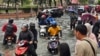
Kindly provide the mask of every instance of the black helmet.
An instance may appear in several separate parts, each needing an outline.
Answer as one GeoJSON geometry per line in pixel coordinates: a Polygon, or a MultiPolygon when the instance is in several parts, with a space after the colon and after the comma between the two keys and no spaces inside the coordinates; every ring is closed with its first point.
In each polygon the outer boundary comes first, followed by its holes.
{"type": "Polygon", "coordinates": [[[30,26],[35,26],[35,23],[32,23],[31,21],[30,26]]]}
{"type": "Polygon", "coordinates": [[[9,23],[13,23],[15,21],[13,19],[9,19],[9,23]]]}

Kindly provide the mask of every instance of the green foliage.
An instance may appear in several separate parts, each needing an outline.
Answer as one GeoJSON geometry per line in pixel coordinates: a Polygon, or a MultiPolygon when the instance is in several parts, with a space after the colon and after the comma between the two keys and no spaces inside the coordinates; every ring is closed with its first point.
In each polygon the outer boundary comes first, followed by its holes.
{"type": "Polygon", "coordinates": [[[87,4],[88,2],[88,0],[80,0],[78,1],[82,4],[87,4]]]}
{"type": "Polygon", "coordinates": [[[29,5],[25,5],[20,8],[37,8],[37,5],[31,5],[33,6],[29,5]]]}
{"type": "Polygon", "coordinates": [[[100,0],[98,0],[98,4],[100,5],[100,0]]]}
{"type": "Polygon", "coordinates": [[[27,5],[31,3],[31,1],[29,0],[22,0],[24,5],[27,5]]]}
{"type": "Polygon", "coordinates": [[[22,0],[23,4],[24,5],[20,8],[32,8],[30,7],[35,8],[37,7],[37,4],[31,5],[32,1],[33,0],[22,0]]]}

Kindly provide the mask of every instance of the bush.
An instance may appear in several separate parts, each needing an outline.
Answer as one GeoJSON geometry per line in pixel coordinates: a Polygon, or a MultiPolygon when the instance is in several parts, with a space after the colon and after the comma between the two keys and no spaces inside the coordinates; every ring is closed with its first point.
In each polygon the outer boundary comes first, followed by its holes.
{"type": "Polygon", "coordinates": [[[98,4],[100,5],[100,0],[98,0],[98,4]]]}

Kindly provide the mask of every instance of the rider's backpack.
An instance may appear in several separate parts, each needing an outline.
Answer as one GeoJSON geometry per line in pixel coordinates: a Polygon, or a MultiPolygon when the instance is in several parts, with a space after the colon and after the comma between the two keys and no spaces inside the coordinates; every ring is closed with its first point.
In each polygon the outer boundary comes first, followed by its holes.
{"type": "Polygon", "coordinates": [[[6,27],[6,34],[12,34],[13,32],[13,24],[8,24],[6,27]]]}

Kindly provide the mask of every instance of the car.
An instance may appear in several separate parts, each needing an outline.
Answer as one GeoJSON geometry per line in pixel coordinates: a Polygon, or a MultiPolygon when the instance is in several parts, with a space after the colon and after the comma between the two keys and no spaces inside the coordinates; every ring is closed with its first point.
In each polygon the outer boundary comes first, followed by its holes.
{"type": "Polygon", "coordinates": [[[52,8],[52,9],[45,9],[41,12],[46,12],[48,10],[48,12],[53,16],[51,17],[55,17],[54,18],[63,16],[63,9],[56,8],[52,8]]]}
{"type": "Polygon", "coordinates": [[[85,10],[84,6],[79,6],[78,9],[78,15],[80,15],[85,12],[85,10]]]}

